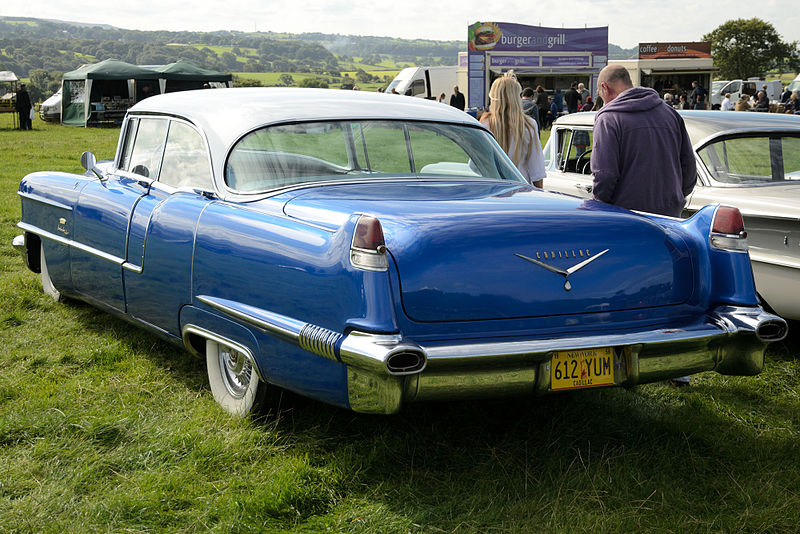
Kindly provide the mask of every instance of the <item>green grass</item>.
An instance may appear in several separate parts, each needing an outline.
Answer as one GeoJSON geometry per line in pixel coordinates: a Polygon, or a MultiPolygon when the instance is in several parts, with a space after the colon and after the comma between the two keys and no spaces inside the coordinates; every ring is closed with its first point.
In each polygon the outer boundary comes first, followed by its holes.
{"type": "Polygon", "coordinates": [[[287,410],[275,418],[235,420],[225,415],[212,400],[202,363],[187,353],[81,302],[54,303],[41,293],[37,276],[27,271],[10,245],[21,210],[16,190],[23,174],[39,170],[80,171],[79,154],[90,148],[100,159],[113,156],[118,130],[49,126],[36,119],[32,133],[10,130],[10,115],[0,115],[0,344],[0,533],[112,532],[210,532],[490,533],[513,532],[796,532],[800,521],[800,374],[797,339],[771,347],[765,371],[757,377],[724,377],[709,372],[695,376],[692,387],[675,391],[660,383],[628,390],[593,390],[534,399],[460,402],[410,405],[398,416],[363,416],[287,395],[287,410]]]}

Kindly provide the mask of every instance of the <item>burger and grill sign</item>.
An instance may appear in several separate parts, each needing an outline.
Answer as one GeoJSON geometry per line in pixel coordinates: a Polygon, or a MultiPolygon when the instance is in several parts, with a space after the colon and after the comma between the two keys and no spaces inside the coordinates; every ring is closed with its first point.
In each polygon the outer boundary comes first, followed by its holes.
{"type": "Polygon", "coordinates": [[[579,28],[575,29],[565,28],[553,28],[506,23],[488,22],[477,22],[468,27],[468,48],[471,53],[480,53],[488,50],[505,51],[576,52],[591,52],[597,55],[607,56],[608,40],[608,27],[579,28]]]}
{"type": "Polygon", "coordinates": [[[476,22],[468,27],[468,74],[469,82],[468,95],[470,107],[484,107],[486,72],[489,67],[524,69],[528,72],[541,72],[545,74],[554,74],[561,70],[565,72],[598,72],[606,64],[608,52],[608,27],[564,28],[553,28],[497,22],[476,22]]]}

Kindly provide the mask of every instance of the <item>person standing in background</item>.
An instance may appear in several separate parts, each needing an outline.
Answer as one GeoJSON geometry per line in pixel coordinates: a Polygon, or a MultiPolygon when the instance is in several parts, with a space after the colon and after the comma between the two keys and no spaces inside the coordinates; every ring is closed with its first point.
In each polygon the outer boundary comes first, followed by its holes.
{"type": "Polygon", "coordinates": [[[571,86],[564,94],[564,101],[567,107],[568,113],[576,113],[581,102],[581,97],[577,90],[577,82],[572,82],[571,86]]]}
{"type": "Polygon", "coordinates": [[[453,86],[453,93],[450,98],[450,105],[462,111],[465,109],[465,98],[463,94],[459,92],[458,86],[453,86]]]}
{"type": "Polygon", "coordinates": [[[489,111],[483,114],[480,120],[493,134],[500,145],[527,180],[537,187],[541,188],[546,174],[542,150],[537,129],[536,122],[522,112],[520,95],[521,87],[515,78],[508,76],[503,76],[495,80],[490,89],[489,96],[490,100],[489,111]]]}
{"type": "Polygon", "coordinates": [[[580,95],[582,104],[586,104],[587,100],[587,99],[591,98],[590,92],[587,88],[586,90],[584,83],[578,83],[577,90],[580,95]]]}
{"type": "Polygon", "coordinates": [[[522,111],[536,122],[538,127],[540,128],[539,117],[539,111],[538,106],[533,98],[534,96],[534,91],[529,87],[522,90],[521,105],[522,111]]]}
{"type": "Polygon", "coordinates": [[[547,116],[550,105],[547,95],[543,87],[540,84],[536,89],[536,103],[539,110],[539,119],[538,123],[540,128],[540,130],[546,127],[547,123],[547,116]]]}
{"type": "Polygon", "coordinates": [[[31,130],[32,128],[31,112],[32,106],[30,98],[26,88],[26,84],[21,84],[16,94],[15,110],[19,113],[19,130],[31,130]]]}
{"type": "Polygon", "coordinates": [[[693,80],[692,85],[693,89],[690,95],[690,101],[693,105],[693,109],[700,110],[706,109],[706,105],[705,100],[707,92],[699,82],[693,80]]]}

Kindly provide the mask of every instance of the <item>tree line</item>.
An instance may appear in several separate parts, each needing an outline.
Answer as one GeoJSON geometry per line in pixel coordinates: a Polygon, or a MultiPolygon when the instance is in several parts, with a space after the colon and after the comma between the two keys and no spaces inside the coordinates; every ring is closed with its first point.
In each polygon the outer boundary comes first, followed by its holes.
{"type": "Polygon", "coordinates": [[[14,71],[18,76],[27,77],[33,69],[64,72],[73,70],[83,64],[113,58],[139,65],[164,64],[183,59],[207,68],[224,71],[263,72],[307,72],[339,76],[342,66],[335,53],[343,54],[346,61],[354,56],[365,57],[377,64],[387,55],[395,60],[415,63],[421,59],[431,64],[456,64],[458,51],[465,48],[462,42],[411,40],[382,37],[347,36],[313,33],[296,35],[261,32],[218,31],[214,32],[181,32],[128,30],[99,25],[80,25],[36,19],[20,19],[0,17],[0,69],[14,71]],[[217,53],[211,47],[223,46],[231,50],[217,53]]]}

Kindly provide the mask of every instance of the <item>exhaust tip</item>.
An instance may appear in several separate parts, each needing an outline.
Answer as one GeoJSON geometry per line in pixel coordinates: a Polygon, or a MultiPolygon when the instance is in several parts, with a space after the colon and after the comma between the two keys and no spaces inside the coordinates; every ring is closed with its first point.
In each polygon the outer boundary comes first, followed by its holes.
{"type": "Polygon", "coordinates": [[[426,359],[423,353],[415,351],[405,350],[391,355],[387,358],[386,363],[387,370],[390,374],[399,375],[411,374],[419,372],[423,370],[426,364],[426,359]]]}
{"type": "Polygon", "coordinates": [[[756,328],[756,335],[761,341],[768,342],[773,342],[783,340],[786,336],[788,332],[788,327],[785,321],[777,319],[772,319],[761,322],[756,328]]]}

